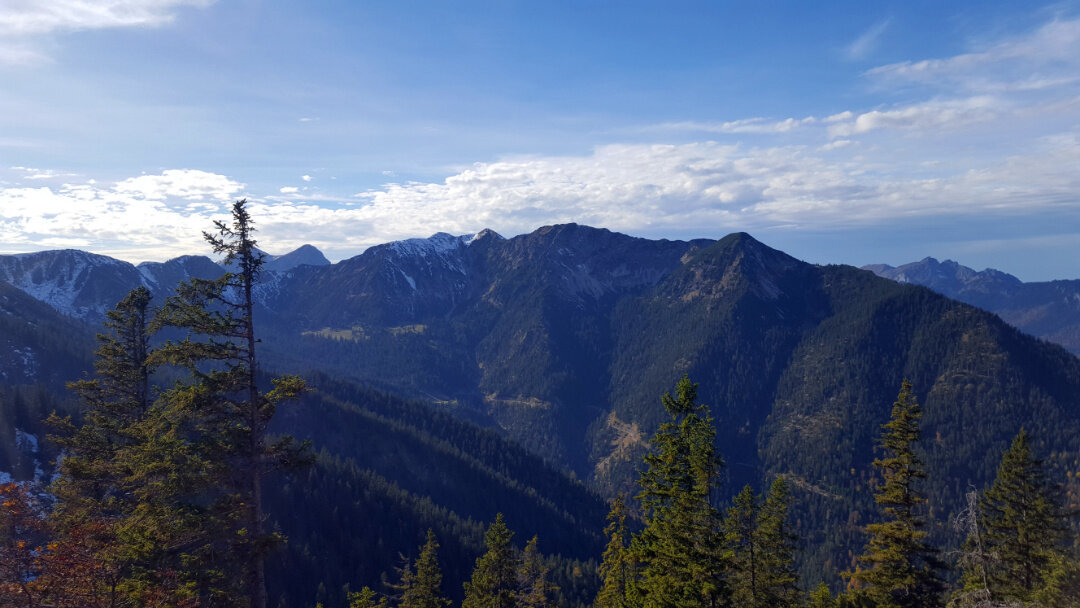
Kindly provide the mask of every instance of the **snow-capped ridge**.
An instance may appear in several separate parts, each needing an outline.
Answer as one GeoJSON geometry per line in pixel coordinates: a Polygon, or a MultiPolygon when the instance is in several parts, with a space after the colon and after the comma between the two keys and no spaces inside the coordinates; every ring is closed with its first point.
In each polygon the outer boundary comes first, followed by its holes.
{"type": "Polygon", "coordinates": [[[149,286],[144,276],[132,264],[106,256],[73,249],[66,249],[0,256],[0,278],[34,298],[48,304],[63,314],[78,318],[102,314],[120,299],[107,303],[102,301],[112,299],[114,290],[124,284],[149,286]]]}
{"type": "Polygon", "coordinates": [[[473,243],[480,242],[490,239],[497,241],[504,241],[507,239],[493,230],[486,228],[468,238],[465,245],[472,245],[473,243]]]}
{"type": "Polygon", "coordinates": [[[387,243],[386,247],[391,251],[401,256],[414,257],[441,256],[466,246],[470,243],[474,235],[466,235],[456,236],[443,232],[438,232],[427,238],[413,238],[387,243]]]}

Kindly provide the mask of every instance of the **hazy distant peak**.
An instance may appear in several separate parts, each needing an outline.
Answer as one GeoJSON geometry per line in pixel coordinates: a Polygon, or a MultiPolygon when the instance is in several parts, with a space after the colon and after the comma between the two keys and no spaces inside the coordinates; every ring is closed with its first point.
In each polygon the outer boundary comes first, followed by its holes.
{"type": "Polygon", "coordinates": [[[1012,297],[1025,285],[1017,277],[995,269],[988,269],[977,271],[951,260],[938,261],[930,256],[919,261],[895,267],[879,264],[863,266],[864,270],[869,270],[880,276],[899,282],[924,286],[942,294],[991,310],[998,310],[1008,298],[1012,297]]]}
{"type": "Polygon", "coordinates": [[[264,259],[264,269],[279,272],[287,271],[302,265],[322,266],[331,264],[320,250],[309,244],[305,244],[290,252],[280,256],[269,256],[264,259]]]}
{"type": "Polygon", "coordinates": [[[867,270],[872,272],[877,275],[882,276],[887,271],[895,269],[893,266],[886,264],[869,264],[861,267],[862,270],[867,270]]]}

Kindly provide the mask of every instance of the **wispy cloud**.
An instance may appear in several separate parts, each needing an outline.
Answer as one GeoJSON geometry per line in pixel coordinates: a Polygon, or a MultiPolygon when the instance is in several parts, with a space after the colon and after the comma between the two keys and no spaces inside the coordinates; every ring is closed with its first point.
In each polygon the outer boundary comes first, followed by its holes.
{"type": "Polygon", "coordinates": [[[43,49],[41,37],[59,33],[96,29],[161,26],[174,20],[181,7],[206,7],[216,0],[8,0],[0,4],[0,63],[11,66],[39,64],[50,60],[49,54],[43,49]]]}
{"type": "Polygon", "coordinates": [[[889,84],[917,84],[940,89],[957,89],[987,93],[1005,91],[1019,91],[1045,89],[1078,82],[1080,65],[1080,19],[1052,21],[1025,35],[991,44],[982,49],[950,57],[893,63],[868,70],[867,75],[889,84]]]}
{"type": "Polygon", "coordinates": [[[13,35],[29,35],[51,33],[57,31],[68,31],[106,28],[161,25],[174,19],[178,8],[185,6],[206,7],[215,0],[10,0],[0,5],[0,34],[13,35]]]}
{"type": "Polygon", "coordinates": [[[23,174],[21,179],[30,180],[51,180],[59,178],[64,178],[77,177],[79,174],[71,173],[63,173],[49,169],[41,169],[29,167],[17,166],[12,166],[11,170],[22,172],[23,174]]]}
{"type": "Polygon", "coordinates": [[[778,120],[759,117],[722,122],[705,122],[693,121],[671,122],[652,126],[646,129],[650,131],[673,131],[724,134],[778,134],[787,133],[801,127],[815,123],[816,119],[812,116],[799,119],[789,118],[778,120]]]}
{"type": "Polygon", "coordinates": [[[870,27],[848,45],[844,49],[844,56],[850,60],[861,60],[865,59],[876,50],[884,33],[886,32],[890,24],[891,19],[886,19],[876,23],[870,27]]]}
{"type": "Polygon", "coordinates": [[[943,129],[951,129],[996,119],[1006,108],[1006,104],[1000,100],[989,96],[982,96],[955,100],[935,100],[913,104],[890,110],[875,110],[855,115],[849,112],[843,117],[836,116],[828,128],[828,132],[831,137],[847,137],[880,129],[898,129],[913,132],[936,133],[943,129]]]}

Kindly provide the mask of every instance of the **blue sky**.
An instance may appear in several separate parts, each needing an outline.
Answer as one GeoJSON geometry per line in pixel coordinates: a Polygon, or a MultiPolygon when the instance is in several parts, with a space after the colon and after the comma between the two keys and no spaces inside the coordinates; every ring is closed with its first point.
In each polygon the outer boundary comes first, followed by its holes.
{"type": "Polygon", "coordinates": [[[389,2],[250,0],[0,0],[0,252],[76,247],[137,261],[205,251],[198,234],[238,196],[251,198],[264,249],[279,254],[310,241],[336,260],[357,254],[372,244],[444,231],[461,235],[489,227],[509,237],[548,224],[574,221],[653,238],[719,237],[739,229],[811,263],[902,263],[930,256],[1005,270],[1030,281],[1080,276],[1080,5],[1003,2],[389,2]]]}

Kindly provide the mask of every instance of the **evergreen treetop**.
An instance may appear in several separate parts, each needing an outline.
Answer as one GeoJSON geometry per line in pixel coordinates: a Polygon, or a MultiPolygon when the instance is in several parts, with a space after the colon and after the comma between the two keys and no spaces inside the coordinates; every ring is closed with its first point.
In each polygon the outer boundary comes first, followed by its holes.
{"type": "Polygon", "coordinates": [[[1033,457],[1029,433],[1022,428],[1004,454],[994,482],[984,495],[980,505],[988,550],[995,556],[994,564],[989,569],[990,589],[994,596],[1022,601],[1031,601],[1044,580],[1065,535],[1064,520],[1058,500],[1047,483],[1042,461],[1033,457]]]}
{"type": "Polygon", "coordinates": [[[921,437],[919,422],[922,414],[909,382],[904,380],[888,422],[882,426],[883,432],[878,444],[884,453],[883,457],[874,460],[873,465],[881,474],[883,482],[875,495],[875,502],[881,506],[885,521],[868,525],[866,529],[870,536],[865,553],[858,560],[864,567],[843,574],[852,581],[857,595],[863,595],[882,608],[917,608],[938,605],[943,585],[937,573],[941,566],[934,548],[925,542],[927,536],[925,515],[921,512],[925,499],[917,483],[927,476],[914,449],[921,437]]]}
{"type": "Polygon", "coordinates": [[[517,604],[518,572],[520,563],[512,544],[513,533],[506,525],[503,517],[500,512],[485,534],[486,552],[477,559],[471,580],[464,585],[465,597],[461,608],[515,608],[517,604]]]}
{"type": "Polygon", "coordinates": [[[645,515],[645,528],[631,542],[632,559],[641,566],[630,595],[645,606],[689,608],[699,606],[712,606],[724,600],[727,592],[723,576],[722,545],[719,533],[720,516],[711,499],[722,463],[714,449],[715,429],[708,408],[697,403],[697,386],[685,376],[677,383],[675,398],[666,392],[661,400],[672,419],[661,425],[651,442],[653,449],[645,458],[646,467],[639,480],[641,490],[637,496],[645,515]]]}

